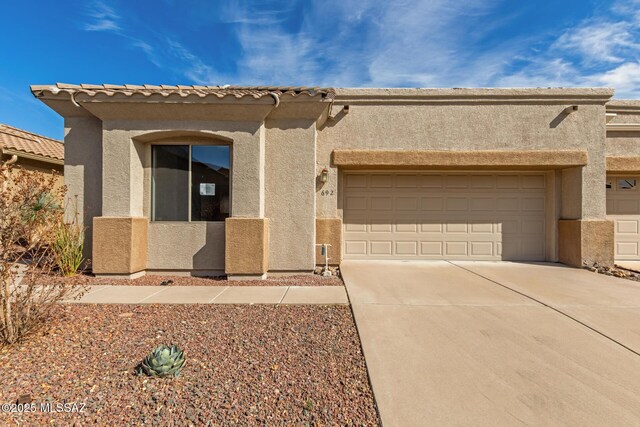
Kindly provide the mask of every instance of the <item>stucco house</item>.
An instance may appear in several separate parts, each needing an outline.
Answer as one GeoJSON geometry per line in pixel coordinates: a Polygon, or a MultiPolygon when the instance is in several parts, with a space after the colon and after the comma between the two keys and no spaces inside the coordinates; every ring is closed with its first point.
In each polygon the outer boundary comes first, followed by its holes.
{"type": "Polygon", "coordinates": [[[65,181],[71,194],[77,195],[89,227],[87,249],[95,274],[131,277],[145,273],[224,274],[238,278],[311,271],[324,261],[316,244],[329,244],[330,263],[337,264],[343,259],[557,261],[574,266],[590,263],[612,264],[616,259],[640,260],[640,101],[612,101],[613,90],[604,88],[488,89],[345,89],[294,87],[83,85],[60,84],[31,86],[34,95],[65,118],[65,181]]]}
{"type": "Polygon", "coordinates": [[[45,174],[50,174],[53,170],[58,174],[57,181],[59,185],[63,184],[64,147],[61,141],[50,138],[4,124],[0,124],[0,161],[4,162],[9,161],[13,162],[15,166],[25,169],[39,172],[45,174]]]}

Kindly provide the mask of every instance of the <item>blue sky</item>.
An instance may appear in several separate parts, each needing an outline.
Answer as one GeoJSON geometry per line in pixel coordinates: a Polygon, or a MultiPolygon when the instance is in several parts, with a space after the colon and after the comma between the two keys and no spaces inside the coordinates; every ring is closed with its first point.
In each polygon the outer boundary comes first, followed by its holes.
{"type": "Polygon", "coordinates": [[[54,1],[37,0],[5,3],[0,20],[0,122],[57,138],[63,138],[63,120],[29,94],[29,84],[69,83],[160,84],[269,84],[350,87],[453,87],[606,86],[616,88],[616,98],[640,98],[640,0],[547,0],[525,1],[501,0],[324,0],[248,1],[220,0],[54,1]]]}

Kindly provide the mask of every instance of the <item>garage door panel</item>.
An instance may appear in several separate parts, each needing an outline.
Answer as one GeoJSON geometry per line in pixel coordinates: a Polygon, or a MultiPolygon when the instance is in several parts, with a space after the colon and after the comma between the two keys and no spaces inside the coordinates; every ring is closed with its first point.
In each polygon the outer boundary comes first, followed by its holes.
{"type": "MultiPolygon", "coordinates": [[[[545,180],[543,174],[467,174],[393,173],[371,174],[357,173],[354,175],[367,175],[366,179],[352,180],[352,187],[345,188],[344,198],[352,202],[344,204],[345,258],[420,259],[545,260],[545,180]],[[352,243],[347,251],[348,241],[352,243]]],[[[346,174],[348,183],[350,174],[346,174]]]]}
{"type": "Polygon", "coordinates": [[[508,211],[515,212],[520,211],[521,200],[516,197],[498,197],[496,201],[496,210],[502,212],[508,211]]]}
{"type": "Polygon", "coordinates": [[[448,211],[467,211],[468,209],[469,202],[468,198],[460,197],[451,197],[446,199],[445,208],[448,211]]]}
{"type": "Polygon", "coordinates": [[[364,196],[347,196],[345,199],[345,209],[350,211],[361,210],[367,210],[367,198],[364,196]]]}
{"type": "Polygon", "coordinates": [[[486,256],[493,257],[495,254],[494,246],[494,242],[483,242],[474,241],[470,242],[471,246],[471,256],[486,256]]]}
{"type": "Polygon", "coordinates": [[[358,256],[367,255],[367,240],[356,241],[358,240],[348,240],[350,241],[345,241],[344,250],[343,252],[345,256],[358,256]]]}
{"type": "Polygon", "coordinates": [[[416,197],[395,197],[395,204],[396,210],[405,211],[417,211],[419,204],[419,199],[416,197]]]}
{"type": "Polygon", "coordinates": [[[496,188],[501,189],[516,189],[520,188],[520,176],[516,175],[497,175],[496,178],[496,188]]]}
{"type": "Polygon", "coordinates": [[[418,254],[418,241],[395,241],[395,255],[415,256],[419,255],[418,254]]]}
{"type": "Polygon", "coordinates": [[[638,220],[618,220],[615,225],[615,229],[617,233],[624,234],[638,234],[638,220]]]}
{"type": "Polygon", "coordinates": [[[473,175],[471,178],[471,188],[476,189],[491,189],[495,187],[495,177],[492,175],[473,175]]]}
{"type": "Polygon", "coordinates": [[[544,197],[530,198],[528,197],[523,199],[523,203],[522,205],[523,211],[528,212],[544,212],[544,205],[545,207],[544,197]]]}
{"type": "Polygon", "coordinates": [[[351,174],[345,176],[345,188],[367,188],[369,175],[359,174],[351,174]]]}
{"type": "Polygon", "coordinates": [[[544,176],[540,175],[522,175],[522,189],[545,189],[545,181],[544,176]]]}
{"type": "Polygon", "coordinates": [[[627,260],[640,261],[640,191],[637,186],[629,186],[628,183],[637,182],[639,176],[625,176],[615,177],[611,176],[607,178],[607,183],[612,183],[606,188],[607,198],[607,213],[608,219],[614,221],[614,231],[615,243],[614,248],[616,261],[622,261],[627,260]]]}
{"type": "Polygon", "coordinates": [[[370,197],[370,210],[376,210],[389,211],[393,210],[393,197],[370,197]]]}
{"type": "Polygon", "coordinates": [[[490,212],[494,211],[495,207],[495,198],[475,198],[475,197],[471,199],[470,209],[473,211],[490,212]]]}
{"type": "Polygon", "coordinates": [[[393,185],[392,175],[383,174],[385,175],[370,175],[370,188],[391,188],[393,185]]]}
{"type": "Polygon", "coordinates": [[[395,186],[398,188],[417,188],[419,185],[419,179],[418,175],[412,175],[396,175],[395,182],[395,186]]]}
{"type": "Polygon", "coordinates": [[[392,247],[393,249],[393,242],[390,240],[384,241],[374,240],[376,241],[371,241],[369,246],[371,255],[393,255],[392,247]]]}
{"type": "Polygon", "coordinates": [[[418,229],[417,224],[415,223],[408,223],[404,224],[395,224],[395,232],[398,233],[417,233],[418,229]]]}
{"type": "Polygon", "coordinates": [[[439,212],[443,211],[444,207],[444,201],[442,197],[421,197],[421,211],[428,211],[439,212]]]}
{"type": "Polygon", "coordinates": [[[432,242],[430,241],[424,241],[420,243],[420,255],[427,256],[443,257],[443,242],[439,241],[432,242]]]}

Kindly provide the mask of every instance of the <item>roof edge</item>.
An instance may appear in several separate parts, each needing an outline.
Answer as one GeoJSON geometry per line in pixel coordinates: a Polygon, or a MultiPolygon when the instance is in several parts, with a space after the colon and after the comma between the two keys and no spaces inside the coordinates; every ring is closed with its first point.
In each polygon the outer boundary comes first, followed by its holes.
{"type": "Polygon", "coordinates": [[[615,91],[611,88],[563,88],[556,88],[339,88],[335,89],[337,102],[374,102],[397,101],[414,102],[418,101],[431,102],[463,102],[494,101],[498,102],[523,101],[567,102],[574,100],[596,102],[608,102],[612,97],[615,91]]]}

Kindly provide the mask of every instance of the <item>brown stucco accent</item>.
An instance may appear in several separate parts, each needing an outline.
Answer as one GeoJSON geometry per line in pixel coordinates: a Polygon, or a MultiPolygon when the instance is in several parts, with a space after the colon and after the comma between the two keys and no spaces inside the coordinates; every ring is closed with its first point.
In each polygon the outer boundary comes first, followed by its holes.
{"type": "Polygon", "coordinates": [[[577,267],[581,267],[584,265],[592,265],[596,263],[609,266],[614,264],[614,225],[613,221],[605,220],[559,220],[558,227],[559,261],[565,264],[577,267]]]}
{"type": "Polygon", "coordinates": [[[92,269],[94,274],[130,274],[145,270],[147,263],[147,243],[148,219],[144,217],[93,217],[93,244],[92,269]]]}
{"type": "MultiPolygon", "coordinates": [[[[316,218],[316,244],[320,244],[327,243],[331,245],[329,249],[329,265],[336,265],[340,264],[342,257],[341,251],[342,249],[342,218],[316,218]]],[[[316,265],[324,265],[325,261],[324,256],[321,255],[321,248],[316,246],[316,265]]]]}
{"type": "Polygon", "coordinates": [[[640,171],[640,157],[615,157],[611,156],[606,158],[606,166],[607,172],[636,172],[640,171]]]}
{"type": "Polygon", "coordinates": [[[268,269],[269,231],[268,219],[264,218],[227,218],[225,222],[225,272],[229,275],[258,275],[265,274],[268,269]]]}
{"type": "Polygon", "coordinates": [[[559,169],[586,165],[588,161],[587,151],[573,150],[569,151],[561,150],[550,150],[546,151],[538,150],[490,151],[447,151],[425,150],[333,150],[333,163],[343,168],[357,169],[374,168],[382,169],[415,168],[444,169],[512,169],[528,168],[539,169],[559,169]]]}

